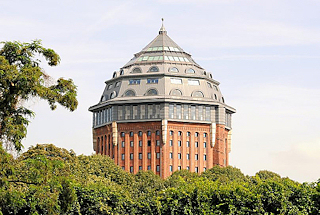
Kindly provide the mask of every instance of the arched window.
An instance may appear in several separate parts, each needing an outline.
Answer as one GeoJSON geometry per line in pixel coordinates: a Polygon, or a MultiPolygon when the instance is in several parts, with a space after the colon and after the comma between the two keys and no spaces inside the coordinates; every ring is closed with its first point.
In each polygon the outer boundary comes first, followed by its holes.
{"type": "Polygon", "coordinates": [[[212,78],[212,74],[211,73],[209,74],[210,78],[212,78]]]}
{"type": "Polygon", "coordinates": [[[147,131],[147,136],[151,136],[151,131],[147,131]]]}
{"type": "Polygon", "coordinates": [[[196,91],[192,93],[192,97],[204,97],[203,93],[200,91],[196,91]]]}
{"type": "Polygon", "coordinates": [[[191,134],[190,132],[187,132],[187,133],[188,138],[191,134]]]}
{"type": "Polygon", "coordinates": [[[154,66],[152,66],[151,68],[150,66],[149,72],[159,72],[159,71],[158,67],[154,66]]]}
{"type": "Polygon", "coordinates": [[[204,73],[202,74],[207,75],[207,72],[205,71],[202,72],[204,73]]]}
{"type": "Polygon", "coordinates": [[[158,93],[156,89],[149,89],[146,94],[147,96],[151,96],[158,95],[158,93]]]}
{"type": "Polygon", "coordinates": [[[180,71],[175,67],[171,67],[169,70],[169,72],[179,73],[178,72],[180,71]]]}
{"type": "Polygon", "coordinates": [[[160,135],[160,131],[158,129],[156,132],[157,137],[158,136],[160,135]]]}
{"type": "Polygon", "coordinates": [[[138,134],[138,136],[142,136],[142,131],[139,131],[138,134]]]}
{"type": "Polygon", "coordinates": [[[121,132],[121,137],[125,137],[125,133],[123,132],[121,132]]]}
{"type": "Polygon", "coordinates": [[[132,90],[127,90],[124,94],[123,96],[126,97],[131,97],[135,96],[135,92],[132,90]]]}
{"type": "Polygon", "coordinates": [[[112,99],[116,97],[117,95],[117,94],[114,90],[110,95],[110,99],[112,99]]]}
{"type": "Polygon", "coordinates": [[[217,100],[217,96],[218,95],[214,94],[215,100],[217,100]]]}
{"type": "Polygon", "coordinates": [[[137,67],[135,68],[130,72],[133,73],[141,73],[142,72],[140,68],[137,67]]]}
{"type": "Polygon", "coordinates": [[[113,74],[113,78],[117,77],[117,73],[115,71],[113,74]]]}
{"type": "Polygon", "coordinates": [[[124,70],[122,68],[120,71],[120,75],[123,75],[124,74],[124,70]]]}
{"type": "Polygon", "coordinates": [[[170,134],[171,137],[173,135],[173,131],[171,130],[169,134],[170,134]]]}
{"type": "Polygon", "coordinates": [[[191,68],[187,68],[189,69],[186,69],[186,73],[195,73],[195,70],[191,68]]]}
{"type": "Polygon", "coordinates": [[[182,92],[178,89],[173,89],[172,91],[171,89],[170,95],[177,96],[182,96],[182,92]]]}
{"type": "Polygon", "coordinates": [[[178,136],[182,136],[182,132],[180,131],[178,131],[178,136]]]}
{"type": "Polygon", "coordinates": [[[133,137],[134,133],[133,131],[130,131],[129,136],[132,137],[133,137]]]}
{"type": "Polygon", "coordinates": [[[225,103],[224,98],[223,96],[222,98],[222,102],[225,103]]]}
{"type": "Polygon", "coordinates": [[[107,95],[103,95],[102,97],[101,95],[101,101],[100,99],[101,102],[106,101],[108,96],[107,95]]]}
{"type": "Polygon", "coordinates": [[[195,137],[199,137],[199,133],[197,132],[195,132],[195,137]]]}

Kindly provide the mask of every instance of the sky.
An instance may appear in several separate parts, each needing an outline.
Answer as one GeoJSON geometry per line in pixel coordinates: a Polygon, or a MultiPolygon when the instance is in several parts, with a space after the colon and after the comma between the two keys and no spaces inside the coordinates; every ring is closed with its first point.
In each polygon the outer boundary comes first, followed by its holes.
{"type": "Polygon", "coordinates": [[[98,102],[105,86],[104,82],[112,77],[113,72],[125,65],[132,57],[156,37],[161,26],[161,18],[165,18],[164,24],[169,36],[199,64],[213,74],[213,78],[221,83],[220,88],[228,105],[236,108],[237,112],[232,116],[233,124],[232,149],[230,155],[230,165],[240,168],[243,173],[251,176],[261,170],[268,170],[300,182],[314,182],[320,178],[320,88],[320,1],[316,0],[170,0],[137,0],[133,1],[117,0],[95,0],[91,1],[77,0],[54,1],[50,0],[0,0],[0,41],[14,41],[29,42],[40,38],[44,47],[53,49],[61,56],[61,64],[56,67],[48,67],[43,60],[42,66],[47,73],[56,79],[60,77],[72,78],[78,87],[78,109],[72,113],[60,106],[55,111],[51,111],[47,102],[34,98],[24,104],[37,113],[29,125],[27,137],[23,142],[25,149],[38,143],[52,143],[59,147],[73,150],[78,154],[89,155],[93,153],[92,142],[92,115],[87,109],[98,102]]]}

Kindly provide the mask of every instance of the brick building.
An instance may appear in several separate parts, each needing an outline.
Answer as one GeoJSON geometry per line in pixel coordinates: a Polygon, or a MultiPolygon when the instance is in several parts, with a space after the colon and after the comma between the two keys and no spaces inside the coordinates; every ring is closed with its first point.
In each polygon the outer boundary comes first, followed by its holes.
{"type": "Polygon", "coordinates": [[[138,53],[125,65],[118,72],[114,72],[113,77],[105,82],[106,86],[99,103],[89,108],[89,111],[93,112],[93,147],[96,153],[110,156],[120,166],[128,172],[136,173],[140,170],[151,170],[162,177],[165,178],[177,170],[184,169],[199,173],[216,165],[227,166],[231,147],[231,116],[236,110],[226,104],[219,88],[219,82],[213,79],[211,74],[199,65],[181,48],[170,38],[162,24],[162,26],[157,37],[138,53]]]}

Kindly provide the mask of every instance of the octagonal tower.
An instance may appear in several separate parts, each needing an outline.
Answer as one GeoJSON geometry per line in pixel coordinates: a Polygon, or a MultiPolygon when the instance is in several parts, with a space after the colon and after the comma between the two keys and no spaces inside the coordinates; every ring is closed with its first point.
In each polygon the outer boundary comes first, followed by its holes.
{"type": "Polygon", "coordinates": [[[152,170],[163,178],[167,177],[177,170],[184,169],[200,173],[216,165],[227,166],[231,149],[231,115],[235,113],[235,109],[225,104],[225,100],[219,88],[219,82],[213,79],[211,74],[199,65],[180,47],[170,38],[162,24],[162,26],[157,37],[153,40],[117,72],[114,72],[112,79],[105,81],[106,85],[105,89],[98,104],[90,107],[89,111],[93,112],[93,148],[97,154],[103,154],[109,156],[126,171],[136,173],[140,170],[152,170]]]}

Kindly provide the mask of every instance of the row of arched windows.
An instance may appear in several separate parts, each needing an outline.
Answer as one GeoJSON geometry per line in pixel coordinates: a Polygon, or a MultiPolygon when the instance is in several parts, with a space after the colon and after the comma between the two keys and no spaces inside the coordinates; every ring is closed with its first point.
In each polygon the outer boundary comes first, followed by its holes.
{"type": "MultiPolygon", "coordinates": [[[[130,137],[133,137],[134,136],[134,132],[132,131],[130,131],[129,134],[130,137]]],[[[152,132],[149,130],[145,133],[147,133],[147,136],[151,136],[152,132]]],[[[137,132],[138,136],[142,136],[143,134],[143,132],[141,131],[139,131],[137,132]]],[[[160,135],[160,130],[156,130],[155,134],[158,136],[160,135]]],[[[121,137],[125,137],[125,132],[121,132],[120,135],[121,137]]]]}
{"type": "MultiPolygon", "coordinates": [[[[199,132],[195,132],[194,135],[195,137],[199,137],[200,136],[199,132]]],[[[170,136],[173,136],[174,132],[175,131],[170,130],[169,132],[170,136]]],[[[183,134],[183,132],[182,131],[178,131],[178,136],[182,136],[183,134]]],[[[191,136],[191,132],[186,132],[187,137],[190,137],[191,136]]],[[[209,135],[207,133],[203,133],[203,137],[205,138],[209,135]]]]}

